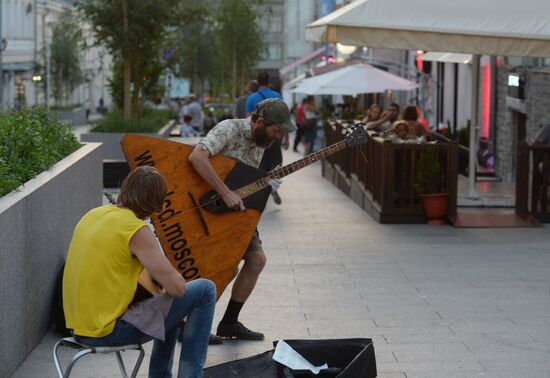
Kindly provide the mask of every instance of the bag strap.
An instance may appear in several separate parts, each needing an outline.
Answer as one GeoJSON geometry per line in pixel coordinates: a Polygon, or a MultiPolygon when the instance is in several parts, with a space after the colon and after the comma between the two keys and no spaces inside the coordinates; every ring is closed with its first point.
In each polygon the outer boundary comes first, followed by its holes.
{"type": "Polygon", "coordinates": [[[260,88],[257,92],[262,98],[262,100],[268,99],[267,98],[261,91],[261,89],[260,88]]]}

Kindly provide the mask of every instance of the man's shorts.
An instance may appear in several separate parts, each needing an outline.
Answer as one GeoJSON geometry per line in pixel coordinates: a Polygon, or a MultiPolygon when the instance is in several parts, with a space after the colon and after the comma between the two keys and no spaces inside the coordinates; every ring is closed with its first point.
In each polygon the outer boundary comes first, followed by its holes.
{"type": "Polygon", "coordinates": [[[261,238],[260,240],[259,235],[257,228],[247,248],[246,253],[250,251],[263,251],[261,238]]]}

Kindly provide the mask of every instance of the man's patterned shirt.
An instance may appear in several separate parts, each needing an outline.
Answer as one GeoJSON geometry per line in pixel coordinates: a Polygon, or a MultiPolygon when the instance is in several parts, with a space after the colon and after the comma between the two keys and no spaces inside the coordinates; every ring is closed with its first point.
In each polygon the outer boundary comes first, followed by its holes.
{"type": "Polygon", "coordinates": [[[248,117],[247,119],[230,119],[222,121],[210,130],[209,132],[199,143],[204,145],[209,151],[212,156],[220,155],[238,160],[250,166],[257,168],[260,163],[264,153],[264,148],[258,146],[253,142],[251,121],[248,117]]]}

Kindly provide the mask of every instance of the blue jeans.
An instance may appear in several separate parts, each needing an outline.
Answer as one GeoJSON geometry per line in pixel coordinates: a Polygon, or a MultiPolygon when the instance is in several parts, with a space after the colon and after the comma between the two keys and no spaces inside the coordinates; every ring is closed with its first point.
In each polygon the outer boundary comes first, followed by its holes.
{"type": "MultiPolygon", "coordinates": [[[[154,340],[149,369],[149,378],[172,378],[171,372],[179,324],[183,318],[187,317],[179,361],[178,378],[198,378],[203,377],[203,367],[206,359],[209,336],[211,329],[216,299],[216,286],[210,281],[202,278],[186,283],[186,291],[183,297],[174,300],[165,320],[165,341],[154,340]]],[[[119,319],[116,323],[113,332],[105,337],[94,338],[74,336],[76,339],[88,345],[95,346],[109,346],[144,343],[151,340],[151,337],[143,333],[133,326],[119,319]]]]}

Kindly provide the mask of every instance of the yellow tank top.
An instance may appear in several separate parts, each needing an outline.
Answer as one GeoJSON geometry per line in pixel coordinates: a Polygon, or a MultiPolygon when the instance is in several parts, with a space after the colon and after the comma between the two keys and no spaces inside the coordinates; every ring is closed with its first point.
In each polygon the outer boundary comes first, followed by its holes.
{"type": "Polygon", "coordinates": [[[138,279],[143,267],[139,260],[130,253],[129,246],[130,240],[138,230],[146,225],[144,221],[136,217],[131,210],[110,206],[102,206],[89,211],[79,222],[75,228],[68,252],[63,278],[63,302],[67,328],[72,329],[76,335],[90,337],[104,337],[112,332],[116,321],[127,309],[134,296],[138,279]]]}

